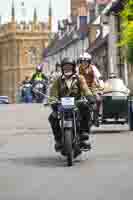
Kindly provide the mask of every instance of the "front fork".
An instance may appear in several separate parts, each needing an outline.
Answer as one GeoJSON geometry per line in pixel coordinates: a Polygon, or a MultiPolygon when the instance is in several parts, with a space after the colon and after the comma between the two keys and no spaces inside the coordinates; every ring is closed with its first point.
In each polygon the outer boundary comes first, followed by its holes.
{"type": "MultiPolygon", "coordinates": [[[[72,115],[72,119],[73,123],[72,121],[72,127],[68,129],[70,129],[71,129],[73,134],[73,138],[72,136],[73,140],[72,142],[73,144],[77,142],[77,127],[76,118],[76,114],[73,110],[72,115]]],[[[62,139],[62,144],[64,144],[64,133],[65,135],[64,130],[67,129],[69,128],[68,127],[64,127],[64,121],[66,121],[68,120],[65,120],[64,113],[63,111],[61,114],[61,124],[60,122],[61,127],[62,139]]]]}

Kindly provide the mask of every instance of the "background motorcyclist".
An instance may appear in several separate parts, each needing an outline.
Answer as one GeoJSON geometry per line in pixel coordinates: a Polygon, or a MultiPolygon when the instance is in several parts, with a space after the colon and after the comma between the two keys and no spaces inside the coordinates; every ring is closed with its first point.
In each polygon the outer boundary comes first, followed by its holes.
{"type": "MultiPolygon", "coordinates": [[[[32,84],[32,88],[34,88],[35,84],[38,82],[43,82],[44,87],[43,88],[43,93],[46,93],[47,89],[48,82],[48,78],[44,75],[43,70],[44,65],[42,64],[40,64],[36,66],[36,72],[33,74],[31,79],[30,82],[32,84]]],[[[35,98],[35,95],[33,91],[33,98],[35,98]]]]}
{"type": "Polygon", "coordinates": [[[30,81],[32,85],[34,81],[44,81],[42,80],[47,81],[47,77],[44,75],[43,70],[44,65],[42,64],[40,64],[36,66],[36,71],[32,76],[31,80],[30,81]]]}
{"type": "Polygon", "coordinates": [[[50,84],[52,84],[61,74],[61,68],[59,63],[57,62],[55,66],[55,71],[52,71],[50,77],[50,84]]]}
{"type": "Polygon", "coordinates": [[[54,78],[57,79],[61,74],[61,67],[59,63],[57,62],[55,66],[54,78]]]}
{"type": "Polygon", "coordinates": [[[84,54],[80,56],[79,61],[80,65],[79,70],[79,74],[83,75],[86,81],[88,86],[92,92],[96,97],[97,101],[97,110],[95,114],[96,119],[95,121],[95,125],[98,126],[99,126],[99,120],[101,120],[102,110],[102,101],[101,94],[103,93],[104,87],[104,83],[102,79],[102,76],[100,72],[95,65],[92,64],[92,57],[89,53],[85,52],[84,54]]]}
{"type": "MultiPolygon", "coordinates": [[[[69,96],[75,97],[77,99],[81,97],[82,95],[91,97],[93,98],[92,92],[89,89],[83,76],[78,76],[76,73],[76,64],[69,58],[64,58],[64,59],[61,63],[62,75],[54,82],[50,92],[50,96],[59,99],[62,97],[69,96]]],[[[55,148],[57,149],[61,147],[61,132],[59,123],[59,119],[57,117],[57,110],[58,106],[55,102],[52,107],[53,108],[53,112],[50,114],[49,119],[55,139],[56,143],[55,148]]],[[[88,144],[85,141],[80,143],[80,144],[84,146],[84,148],[89,148],[90,150],[90,144],[88,144]]],[[[84,121],[81,116],[81,126],[83,128],[88,125],[88,120],[86,126],[85,121],[84,121]]],[[[82,115],[82,109],[81,111],[81,115],[82,115]]],[[[84,132],[80,132],[81,134],[84,132]]],[[[88,142],[88,137],[87,140],[88,142]]]]}

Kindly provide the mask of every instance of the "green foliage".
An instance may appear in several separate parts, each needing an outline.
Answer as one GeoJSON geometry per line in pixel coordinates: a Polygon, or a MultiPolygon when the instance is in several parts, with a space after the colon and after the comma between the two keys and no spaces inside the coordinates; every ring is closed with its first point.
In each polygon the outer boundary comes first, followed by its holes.
{"type": "Polygon", "coordinates": [[[133,63],[133,46],[128,46],[127,57],[127,58],[129,62],[129,63],[133,63]]]}
{"type": "Polygon", "coordinates": [[[121,13],[122,21],[122,25],[121,40],[120,45],[123,46],[127,46],[128,48],[127,57],[129,62],[133,63],[133,57],[132,59],[133,55],[133,0],[126,0],[125,3],[125,5],[123,11],[121,13]]]}

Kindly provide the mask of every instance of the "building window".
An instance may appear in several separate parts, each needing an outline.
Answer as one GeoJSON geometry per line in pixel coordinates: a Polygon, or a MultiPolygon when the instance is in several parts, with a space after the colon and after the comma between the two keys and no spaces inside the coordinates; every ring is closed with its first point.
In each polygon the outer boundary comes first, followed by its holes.
{"type": "Polygon", "coordinates": [[[29,64],[37,64],[37,49],[33,47],[32,46],[29,50],[28,54],[29,56],[29,64]]]}
{"type": "Polygon", "coordinates": [[[8,54],[9,56],[8,52],[8,48],[6,47],[4,47],[2,51],[2,64],[4,65],[8,65],[8,54]]]}
{"type": "Polygon", "coordinates": [[[16,56],[16,63],[19,67],[20,61],[20,53],[19,44],[17,43],[16,56]]]}

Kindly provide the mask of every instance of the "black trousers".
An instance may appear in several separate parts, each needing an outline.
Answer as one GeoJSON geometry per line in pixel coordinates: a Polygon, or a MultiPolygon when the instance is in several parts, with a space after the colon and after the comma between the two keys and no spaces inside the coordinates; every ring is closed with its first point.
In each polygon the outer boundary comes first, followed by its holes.
{"type": "Polygon", "coordinates": [[[50,115],[48,119],[51,126],[54,137],[56,141],[60,141],[61,139],[61,131],[58,117],[57,116],[57,112],[53,111],[50,115]]]}
{"type": "MultiPolygon", "coordinates": [[[[89,126],[88,122],[90,117],[90,113],[88,107],[88,105],[83,103],[82,102],[79,106],[80,116],[80,133],[81,135],[84,131],[89,133],[89,126]]],[[[51,126],[54,137],[56,141],[60,141],[61,137],[61,132],[59,120],[57,116],[57,105],[53,105],[53,111],[50,115],[48,119],[51,126]]]]}

